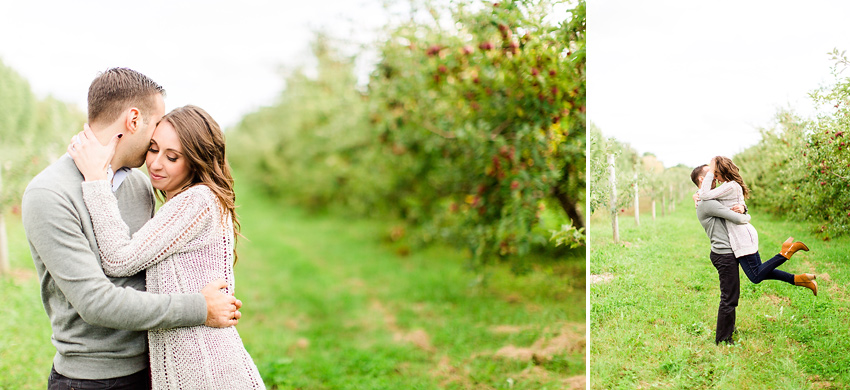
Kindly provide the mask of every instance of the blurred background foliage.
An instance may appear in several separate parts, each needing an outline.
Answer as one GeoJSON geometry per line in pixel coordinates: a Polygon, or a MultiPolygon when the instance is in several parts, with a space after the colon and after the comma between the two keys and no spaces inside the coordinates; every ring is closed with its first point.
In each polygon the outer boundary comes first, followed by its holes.
{"type": "Polygon", "coordinates": [[[249,179],[282,200],[317,210],[332,210],[358,216],[387,216],[403,222],[393,235],[408,234],[417,242],[447,241],[469,250],[474,267],[498,258],[517,262],[532,250],[552,250],[552,230],[575,239],[558,241],[567,246],[582,241],[585,176],[585,2],[561,14],[553,13],[556,3],[545,1],[514,1],[487,3],[459,1],[447,9],[427,5],[431,20],[412,20],[389,27],[377,49],[379,60],[365,88],[357,85],[352,57],[343,55],[332,39],[319,34],[312,47],[318,64],[314,78],[301,69],[291,72],[277,104],[247,115],[228,135],[232,164],[249,179]]]}
{"type": "MultiPolygon", "coordinates": [[[[388,218],[400,221],[392,233],[393,239],[406,237],[417,246],[437,241],[452,243],[468,251],[474,269],[495,259],[515,261],[517,272],[525,266],[520,259],[531,251],[559,254],[583,243],[585,184],[585,4],[543,0],[518,0],[495,3],[462,1],[440,6],[422,2],[417,17],[387,26],[374,49],[379,59],[366,84],[358,83],[354,68],[358,53],[343,53],[340,41],[318,32],[312,46],[316,69],[297,68],[285,75],[285,86],[276,103],[249,114],[227,132],[230,160],[242,179],[250,181],[283,202],[316,211],[323,210],[347,215],[388,218]]],[[[0,160],[0,209],[16,206],[30,178],[63,153],[66,139],[79,130],[86,117],[77,109],[52,98],[36,99],[25,80],[7,66],[0,66],[0,160]]]]}
{"type": "Polygon", "coordinates": [[[36,174],[64,152],[67,138],[81,129],[86,116],[73,106],[60,101],[50,96],[39,100],[32,92],[28,82],[0,59],[0,275],[8,273],[10,269],[8,242],[4,214],[9,212],[20,215],[20,201],[27,184],[36,174]]]}
{"type": "Polygon", "coordinates": [[[44,99],[37,99],[30,88],[29,83],[0,59],[0,141],[0,205],[0,213],[10,206],[18,205],[24,189],[33,176],[64,152],[69,137],[82,129],[86,116],[74,106],[64,103],[49,96],[44,99]]]}

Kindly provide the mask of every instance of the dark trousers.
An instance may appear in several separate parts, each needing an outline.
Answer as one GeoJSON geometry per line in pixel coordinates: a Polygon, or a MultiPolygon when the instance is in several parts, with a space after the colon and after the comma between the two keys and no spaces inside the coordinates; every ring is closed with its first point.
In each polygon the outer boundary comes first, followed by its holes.
{"type": "Polygon", "coordinates": [[[737,259],[740,264],[743,271],[751,282],[757,284],[764,280],[779,280],[794,285],[794,275],[777,269],[776,268],[784,263],[787,259],[779,254],[776,255],[765,263],[762,263],[758,251],[756,253],[740,257],[737,259]]]}
{"type": "Polygon", "coordinates": [[[732,343],[732,334],[735,330],[736,310],[740,294],[740,284],[738,266],[738,261],[733,254],[718,254],[711,251],[710,258],[717,271],[719,276],[720,294],[720,303],[718,309],[716,335],[715,342],[718,344],[725,342],[732,343]]]}
{"type": "Polygon", "coordinates": [[[145,369],[137,373],[122,377],[97,380],[75,379],[68,378],[58,373],[52,367],[48,382],[48,390],[88,390],[93,389],[126,390],[149,390],[151,386],[149,369],[145,369]]]}

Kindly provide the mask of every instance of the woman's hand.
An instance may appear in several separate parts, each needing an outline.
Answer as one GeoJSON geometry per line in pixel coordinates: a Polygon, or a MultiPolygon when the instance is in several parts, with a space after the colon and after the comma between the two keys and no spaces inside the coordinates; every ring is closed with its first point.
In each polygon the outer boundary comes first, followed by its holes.
{"type": "Polygon", "coordinates": [[[101,145],[88,125],[84,124],[84,131],[73,137],[71,143],[67,149],[68,154],[73,158],[76,165],[84,177],[86,181],[103,180],[108,178],[107,171],[110,162],[114,156],[118,141],[124,134],[118,134],[112,138],[108,145],[101,145]]]}
{"type": "Polygon", "coordinates": [[[710,172],[714,173],[716,169],[716,162],[717,158],[715,157],[713,157],[710,161],[709,166],[708,164],[709,170],[710,172]]]}

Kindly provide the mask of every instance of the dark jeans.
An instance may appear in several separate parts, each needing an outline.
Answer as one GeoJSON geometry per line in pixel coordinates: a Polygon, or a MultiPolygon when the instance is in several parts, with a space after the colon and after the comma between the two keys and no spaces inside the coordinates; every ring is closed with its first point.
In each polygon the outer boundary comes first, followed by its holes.
{"type": "Polygon", "coordinates": [[[779,254],[776,255],[765,263],[762,263],[758,251],[756,253],[740,257],[737,259],[740,264],[743,271],[751,282],[757,284],[764,280],[779,280],[794,285],[794,275],[777,269],[776,268],[784,263],[787,259],[779,254]]]}
{"type": "Polygon", "coordinates": [[[738,268],[738,262],[733,254],[718,254],[711,251],[710,258],[718,272],[720,289],[720,303],[718,309],[716,335],[715,342],[718,344],[724,342],[733,343],[732,334],[735,330],[736,310],[738,303],[740,292],[740,284],[738,268]]]}
{"type": "Polygon", "coordinates": [[[122,377],[97,380],[75,379],[68,378],[58,373],[52,367],[48,382],[48,390],[86,390],[93,389],[126,390],[149,390],[151,386],[149,369],[145,369],[137,373],[122,377]]]}

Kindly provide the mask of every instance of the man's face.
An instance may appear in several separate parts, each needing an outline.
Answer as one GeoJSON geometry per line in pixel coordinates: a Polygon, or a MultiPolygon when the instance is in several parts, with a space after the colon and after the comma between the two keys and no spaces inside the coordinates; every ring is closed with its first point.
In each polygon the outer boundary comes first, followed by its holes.
{"type": "MultiPolygon", "coordinates": [[[[699,176],[698,177],[699,187],[702,187],[702,184],[705,176],[708,170],[708,167],[705,167],[702,172],[703,173],[699,176]]],[[[711,185],[711,189],[715,189],[717,182],[716,178],[712,181],[711,185]]]]}
{"type": "Polygon", "coordinates": [[[142,113],[145,120],[142,121],[137,131],[128,139],[127,134],[122,139],[118,146],[124,145],[127,158],[125,164],[127,167],[136,168],[145,163],[145,157],[147,153],[154,130],[164,115],[164,100],[162,94],[155,94],[155,105],[153,111],[149,113],[142,113]]]}

